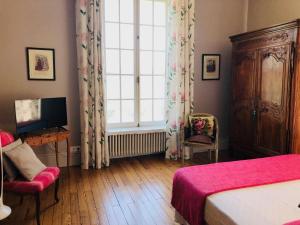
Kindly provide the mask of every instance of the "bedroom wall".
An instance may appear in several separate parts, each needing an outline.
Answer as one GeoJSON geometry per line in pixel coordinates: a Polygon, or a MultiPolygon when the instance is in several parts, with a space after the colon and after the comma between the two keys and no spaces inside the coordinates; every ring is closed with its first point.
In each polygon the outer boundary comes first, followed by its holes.
{"type": "MultiPolygon", "coordinates": [[[[3,29],[0,38],[0,75],[1,79],[0,88],[0,127],[12,131],[14,130],[14,110],[13,103],[15,99],[66,96],[68,100],[69,127],[72,131],[71,145],[79,145],[80,139],[79,126],[79,102],[76,63],[76,57],[74,0],[64,0],[38,1],[34,0],[18,1],[2,0],[0,7],[0,25],[3,29]],[[56,58],[56,81],[27,81],[25,47],[29,46],[55,48],[56,58]]],[[[227,37],[244,31],[246,27],[247,0],[197,0],[196,3],[195,56],[195,112],[208,112],[214,114],[219,118],[222,148],[226,148],[228,140],[230,85],[231,43],[227,37]],[[201,57],[202,53],[218,53],[222,55],[221,62],[221,81],[201,81],[201,57]]],[[[50,156],[44,154],[44,149],[37,149],[44,161],[54,161],[53,146],[48,146],[48,153],[52,152],[50,156]]]]}
{"type": "MultiPolygon", "coordinates": [[[[76,56],[74,0],[53,0],[49,1],[43,0],[39,1],[33,0],[19,1],[1,0],[0,9],[0,26],[2,31],[0,37],[0,128],[14,131],[14,99],[20,99],[46,97],[52,97],[67,96],[67,102],[69,128],[72,132],[71,137],[71,145],[79,145],[80,141],[79,120],[79,101],[76,62],[76,56]],[[55,49],[56,65],[56,81],[27,81],[27,75],[26,66],[25,47],[42,47],[55,49]]],[[[49,146],[49,151],[54,152],[50,149],[54,146],[49,146]]],[[[40,150],[41,155],[46,151],[40,150]]],[[[43,158],[50,160],[48,156],[43,158]]]]}
{"type": "Polygon", "coordinates": [[[227,148],[228,143],[229,129],[230,90],[231,74],[231,43],[228,36],[243,32],[246,30],[247,0],[228,0],[224,1],[216,0],[197,0],[195,11],[196,15],[195,40],[195,91],[195,112],[207,112],[216,115],[220,123],[221,148],[227,148]],[[214,53],[221,54],[221,79],[218,81],[201,81],[202,65],[201,59],[203,53],[214,53]]]}
{"type": "Polygon", "coordinates": [[[249,31],[266,27],[276,24],[281,23],[288,22],[295,19],[300,18],[300,1],[298,0],[249,0],[248,24],[248,29],[249,31]]]}

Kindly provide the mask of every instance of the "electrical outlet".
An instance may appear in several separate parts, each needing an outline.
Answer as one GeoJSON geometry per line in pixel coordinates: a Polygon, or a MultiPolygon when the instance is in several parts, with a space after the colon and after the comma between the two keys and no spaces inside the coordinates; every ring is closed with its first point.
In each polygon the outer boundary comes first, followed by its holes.
{"type": "Polygon", "coordinates": [[[70,149],[71,152],[80,152],[80,146],[71,146],[70,149]]]}

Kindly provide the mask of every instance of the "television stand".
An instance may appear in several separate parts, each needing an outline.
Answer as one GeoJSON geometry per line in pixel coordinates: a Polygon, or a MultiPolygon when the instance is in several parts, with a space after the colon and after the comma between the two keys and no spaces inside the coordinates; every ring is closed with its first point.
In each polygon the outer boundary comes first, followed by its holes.
{"type": "Polygon", "coordinates": [[[69,146],[70,131],[62,127],[57,127],[59,128],[55,128],[47,129],[35,132],[29,133],[21,137],[24,142],[25,142],[32,147],[37,147],[46,144],[51,143],[55,143],[56,164],[59,166],[58,153],[58,142],[62,141],[66,141],[67,147],[67,165],[69,168],[70,162],[70,144],[69,146]]]}

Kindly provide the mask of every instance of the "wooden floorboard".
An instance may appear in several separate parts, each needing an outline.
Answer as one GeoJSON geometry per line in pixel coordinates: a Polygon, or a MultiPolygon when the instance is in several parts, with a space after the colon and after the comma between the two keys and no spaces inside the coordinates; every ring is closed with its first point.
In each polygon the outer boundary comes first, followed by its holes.
{"type": "MultiPolygon", "coordinates": [[[[174,212],[170,202],[172,186],[172,180],[175,170],[183,166],[179,161],[164,160],[163,156],[147,156],[143,157],[113,160],[110,167],[99,170],[81,170],[79,167],[63,168],[61,174],[59,195],[60,199],[59,203],[54,205],[54,187],[51,187],[41,195],[42,203],[42,212],[41,217],[42,225],[133,225],[174,225],[174,212]]],[[[12,213],[6,220],[0,221],[0,224],[11,225],[35,225],[35,209],[34,198],[29,196],[25,197],[23,203],[19,204],[19,197],[5,192],[4,199],[6,204],[12,207],[12,213]]],[[[197,154],[193,161],[186,161],[185,166],[210,163],[205,153],[197,154]]],[[[227,153],[223,152],[221,155],[221,161],[226,161],[230,160],[227,153]]]]}

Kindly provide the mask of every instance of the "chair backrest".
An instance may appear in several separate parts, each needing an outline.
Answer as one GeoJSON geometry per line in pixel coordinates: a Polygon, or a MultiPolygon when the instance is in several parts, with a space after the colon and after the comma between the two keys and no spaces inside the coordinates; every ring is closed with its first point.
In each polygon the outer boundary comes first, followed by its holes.
{"type": "MultiPolygon", "coordinates": [[[[213,115],[208,113],[192,113],[188,116],[196,116],[194,117],[201,116],[205,116],[210,117],[210,116],[214,118],[214,132],[215,140],[218,140],[219,138],[219,127],[217,118],[213,115]]],[[[188,125],[191,126],[191,124],[188,125]]]]}

